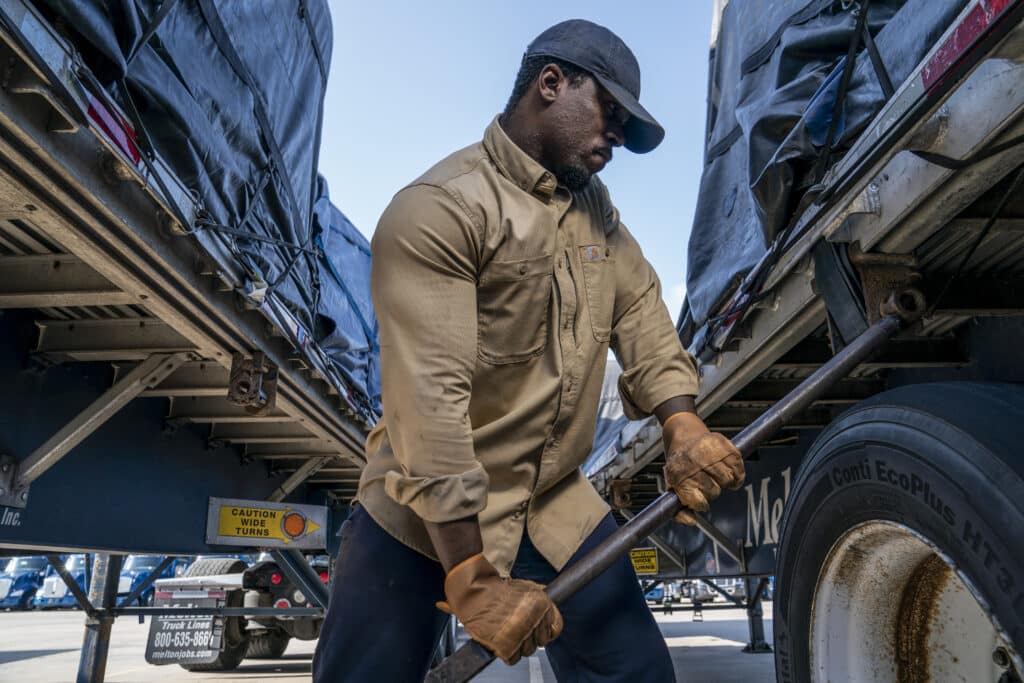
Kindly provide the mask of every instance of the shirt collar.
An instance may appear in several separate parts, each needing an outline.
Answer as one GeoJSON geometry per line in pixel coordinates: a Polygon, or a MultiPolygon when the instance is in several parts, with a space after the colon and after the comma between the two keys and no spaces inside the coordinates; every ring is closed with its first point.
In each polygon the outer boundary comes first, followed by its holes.
{"type": "Polygon", "coordinates": [[[522,189],[546,201],[550,201],[555,192],[557,185],[555,177],[536,161],[528,155],[510,139],[499,123],[499,118],[495,117],[485,131],[483,142],[485,149],[501,173],[522,189]]]}

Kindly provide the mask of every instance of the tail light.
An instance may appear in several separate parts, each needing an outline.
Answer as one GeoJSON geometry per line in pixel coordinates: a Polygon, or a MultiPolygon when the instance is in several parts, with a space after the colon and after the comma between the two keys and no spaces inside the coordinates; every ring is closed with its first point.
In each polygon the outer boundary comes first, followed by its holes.
{"type": "Polygon", "coordinates": [[[319,574],[321,581],[326,584],[327,583],[329,579],[328,572],[322,570],[319,574]]]}
{"type": "Polygon", "coordinates": [[[283,579],[282,575],[278,572],[274,572],[271,576],[270,580],[273,585],[279,585],[283,579]]]}

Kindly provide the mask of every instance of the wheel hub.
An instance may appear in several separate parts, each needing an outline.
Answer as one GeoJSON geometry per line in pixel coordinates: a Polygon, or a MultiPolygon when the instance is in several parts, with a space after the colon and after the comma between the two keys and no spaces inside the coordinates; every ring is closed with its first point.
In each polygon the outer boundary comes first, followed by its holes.
{"type": "Polygon", "coordinates": [[[842,536],[831,549],[815,585],[810,627],[811,677],[813,681],[849,681],[853,683],[921,683],[932,680],[994,683],[1010,670],[1021,671],[1021,659],[1001,633],[983,602],[935,546],[908,527],[892,522],[875,521],[859,525],[842,536]]]}

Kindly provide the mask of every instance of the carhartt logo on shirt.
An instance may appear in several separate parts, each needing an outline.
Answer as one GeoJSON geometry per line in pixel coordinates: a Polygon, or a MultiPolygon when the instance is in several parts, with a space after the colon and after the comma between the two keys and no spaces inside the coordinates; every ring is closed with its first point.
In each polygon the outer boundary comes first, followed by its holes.
{"type": "Polygon", "coordinates": [[[582,253],[582,257],[585,262],[592,262],[601,261],[604,256],[604,251],[599,245],[589,245],[581,248],[582,253]]]}

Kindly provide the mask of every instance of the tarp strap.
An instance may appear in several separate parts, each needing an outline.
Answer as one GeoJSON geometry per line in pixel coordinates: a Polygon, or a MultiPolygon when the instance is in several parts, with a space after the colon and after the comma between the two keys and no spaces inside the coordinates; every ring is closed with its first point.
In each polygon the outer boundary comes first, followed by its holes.
{"type": "Polygon", "coordinates": [[[961,170],[1024,143],[1024,134],[984,149],[964,159],[958,159],[935,153],[917,150],[910,150],[911,153],[932,164],[951,170],[961,170]]]}
{"type": "Polygon", "coordinates": [[[127,68],[137,55],[143,46],[145,46],[156,32],[161,24],[173,8],[177,4],[178,0],[165,0],[161,5],[149,23],[142,35],[125,61],[127,68]]]}
{"type": "Polygon", "coordinates": [[[252,232],[233,228],[210,221],[206,220],[202,220],[197,223],[196,231],[202,229],[235,236],[254,241],[259,242],[277,245],[287,249],[294,250],[314,256],[320,256],[320,251],[314,248],[310,248],[301,246],[282,240],[257,234],[252,232]]]}
{"type": "Polygon", "coordinates": [[[376,353],[379,349],[375,334],[372,328],[368,323],[356,301],[341,275],[337,270],[323,246],[322,238],[319,233],[315,239],[315,244],[323,253],[323,258],[335,280],[337,281],[356,316],[363,330],[369,344],[372,352],[376,353]]]}
{"type": "MultiPolygon", "coordinates": [[[[182,230],[188,233],[192,228],[190,222],[181,212],[161,174],[157,170],[153,161],[155,154],[155,148],[133,98],[129,87],[125,79],[121,79],[116,82],[122,89],[126,101],[130,110],[128,114],[132,121],[141,151],[140,157],[163,196],[172,215],[180,222],[182,230]]],[[[82,69],[80,73],[95,91],[94,95],[106,99],[106,92],[94,77],[88,69],[82,69]]]]}
{"type": "Polygon", "coordinates": [[[727,152],[735,142],[741,138],[743,134],[743,130],[741,125],[737,124],[723,139],[716,143],[706,151],[704,161],[705,165],[727,152]]]}
{"type": "Polygon", "coordinates": [[[862,35],[862,38],[867,50],[873,67],[886,100],[890,99],[896,91],[883,59],[868,26],[864,23],[862,35]]]}
{"type": "Polygon", "coordinates": [[[319,67],[323,86],[326,87],[328,76],[328,72],[317,38],[314,25],[308,11],[304,0],[298,0],[298,10],[300,18],[302,18],[309,34],[314,53],[319,67]]]}
{"type": "Polygon", "coordinates": [[[839,120],[842,114],[848,89],[853,73],[857,51],[861,38],[866,28],[866,21],[871,0],[863,0],[856,12],[856,28],[852,32],[837,95],[833,105],[833,110],[827,134],[815,165],[814,177],[816,182],[821,180],[827,167],[829,155],[832,148],[839,120]]]}
{"type": "MultiPolygon", "coordinates": [[[[263,101],[261,93],[256,86],[253,78],[238,54],[214,5],[212,0],[198,0],[198,5],[207,22],[212,35],[219,48],[239,77],[253,94],[253,110],[261,129],[263,137],[267,145],[290,204],[295,230],[301,230],[305,228],[301,217],[291,181],[283,171],[287,166],[284,162],[284,158],[273,132],[263,101]]],[[[282,277],[290,271],[294,261],[285,270],[282,277]]]]}
{"type": "Polygon", "coordinates": [[[274,171],[273,162],[268,163],[261,175],[258,182],[249,199],[249,203],[239,223],[240,228],[246,226],[249,222],[258,204],[258,200],[263,194],[273,175],[274,171]]]}

